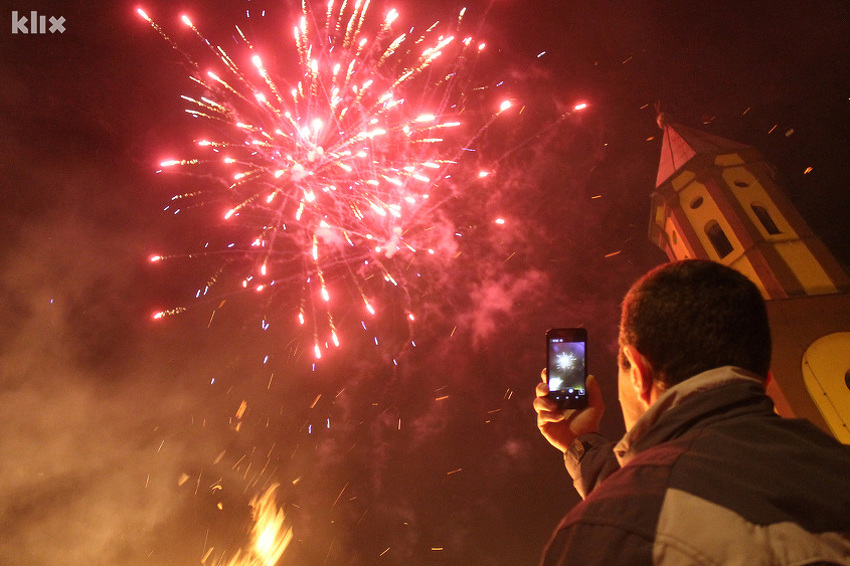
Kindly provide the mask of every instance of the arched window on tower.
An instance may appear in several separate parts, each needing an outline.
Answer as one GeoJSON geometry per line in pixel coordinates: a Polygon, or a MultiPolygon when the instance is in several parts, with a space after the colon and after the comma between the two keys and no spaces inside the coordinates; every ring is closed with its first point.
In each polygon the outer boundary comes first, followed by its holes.
{"type": "Polygon", "coordinates": [[[751,207],[757,218],[758,218],[762,225],[769,235],[773,235],[780,234],[781,232],[776,224],[773,220],[769,212],[766,207],[758,203],[752,203],[751,207]]]}
{"type": "Polygon", "coordinates": [[[730,254],[734,248],[722,228],[717,221],[713,220],[705,225],[705,232],[719,257],[722,258],[730,254]]]}

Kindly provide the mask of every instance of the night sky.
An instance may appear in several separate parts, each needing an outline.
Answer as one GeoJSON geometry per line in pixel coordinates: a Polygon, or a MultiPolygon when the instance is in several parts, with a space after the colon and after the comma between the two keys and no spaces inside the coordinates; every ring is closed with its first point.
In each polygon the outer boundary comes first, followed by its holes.
{"type": "MultiPolygon", "coordinates": [[[[248,542],[251,498],[275,483],[295,539],[279,564],[466,564],[499,565],[533,564],[562,514],[578,501],[558,453],[538,434],[531,403],[544,361],[544,332],[549,327],[585,326],[589,335],[589,368],[601,381],[608,405],[602,431],[614,439],[624,430],[616,397],[615,347],[619,300],[634,279],[667,258],[648,241],[649,203],[660,153],[661,132],[654,121],[657,101],[678,123],[758,147],[779,170],[793,204],[846,267],[850,264],[846,177],[850,154],[850,9],[846,1],[659,2],[653,1],[475,2],[468,4],[466,29],[489,46],[472,74],[492,99],[511,98],[517,106],[483,135],[478,155],[495,173],[445,205],[445,216],[459,233],[456,254],[431,264],[406,285],[418,315],[410,348],[406,329],[393,314],[380,314],[364,332],[354,306],[338,320],[344,343],[314,367],[310,340],[280,303],[224,288],[214,297],[196,302],[194,294],[223,263],[220,255],[150,263],[153,252],[188,257],[223,228],[219,213],[204,205],[177,215],[164,210],[173,195],[209,188],[209,177],[156,174],[161,159],[192,154],[199,127],[178,96],[193,90],[180,56],[135,13],[136,3],[14,1],[4,3],[0,42],[0,523],[0,563],[126,565],[224,564],[248,542]],[[66,18],[62,34],[12,34],[12,11],[66,18]],[[180,306],[190,307],[179,315],[154,322],[152,312],[180,306]]],[[[264,50],[291,50],[290,31],[299,10],[290,1],[151,1],[143,7],[179,44],[195,41],[178,20],[185,11],[209,39],[239,53],[231,38],[236,23],[264,50]]],[[[374,4],[373,11],[396,7],[407,26],[453,18],[462,4],[438,2],[374,4]]]]}

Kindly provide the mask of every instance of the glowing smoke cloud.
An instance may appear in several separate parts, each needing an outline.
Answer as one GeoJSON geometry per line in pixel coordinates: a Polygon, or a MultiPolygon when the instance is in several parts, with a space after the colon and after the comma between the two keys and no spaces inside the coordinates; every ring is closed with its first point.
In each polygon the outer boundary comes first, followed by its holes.
{"type": "MultiPolygon", "coordinates": [[[[397,299],[388,303],[404,310],[409,330],[415,319],[408,282],[428,262],[450,260],[438,257],[445,248],[445,222],[441,206],[460,188],[487,174],[462,167],[462,156],[473,151],[472,144],[496,116],[512,106],[506,100],[486,116],[479,115],[483,87],[471,87],[468,73],[485,45],[459,35],[465,8],[447,31],[438,21],[422,33],[394,31],[399,12],[390,9],[376,28],[369,30],[368,0],[335,4],[332,0],[323,14],[312,12],[306,2],[292,36],[298,67],[281,80],[265,65],[259,50],[236,28],[245,51],[235,58],[205,38],[186,15],[181,20],[210,48],[217,68],[205,71],[188,55],[201,94],[183,97],[190,107],[185,111],[216,126],[220,138],[198,140],[198,157],[162,161],[165,171],[183,167],[222,179],[227,188],[220,213],[226,222],[245,228],[251,235],[223,250],[240,265],[241,288],[267,294],[285,287],[294,319],[312,329],[314,357],[321,358],[324,349],[341,344],[333,315],[358,306],[364,316],[375,316],[379,298],[391,289],[397,299]],[[251,64],[238,65],[242,57],[251,64]]],[[[137,12],[178,50],[184,52],[140,8],[137,12]]],[[[202,198],[196,193],[174,197],[176,207],[181,200],[202,198]]],[[[155,319],[183,309],[158,312],[155,319]]],[[[209,292],[215,276],[198,296],[209,292]]]]}

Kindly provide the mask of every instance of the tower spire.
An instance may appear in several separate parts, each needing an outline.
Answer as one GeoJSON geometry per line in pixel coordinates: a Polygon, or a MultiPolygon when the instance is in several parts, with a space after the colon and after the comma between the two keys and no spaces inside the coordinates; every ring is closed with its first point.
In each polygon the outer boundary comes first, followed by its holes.
{"type": "Polygon", "coordinates": [[[684,166],[694,157],[699,154],[711,155],[716,156],[748,148],[749,146],[701,131],[688,128],[674,121],[668,113],[660,112],[657,116],[657,122],[663,133],[661,156],[656,182],[656,187],[658,187],[684,166]]]}

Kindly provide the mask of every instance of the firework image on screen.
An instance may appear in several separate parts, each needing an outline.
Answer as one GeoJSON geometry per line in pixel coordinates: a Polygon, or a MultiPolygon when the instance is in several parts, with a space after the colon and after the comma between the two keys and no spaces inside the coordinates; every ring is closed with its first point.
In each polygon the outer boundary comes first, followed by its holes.
{"type": "Polygon", "coordinates": [[[550,340],[549,346],[550,350],[548,372],[549,388],[553,391],[557,390],[566,392],[571,397],[584,395],[586,343],[566,341],[557,338],[550,340]]]}

